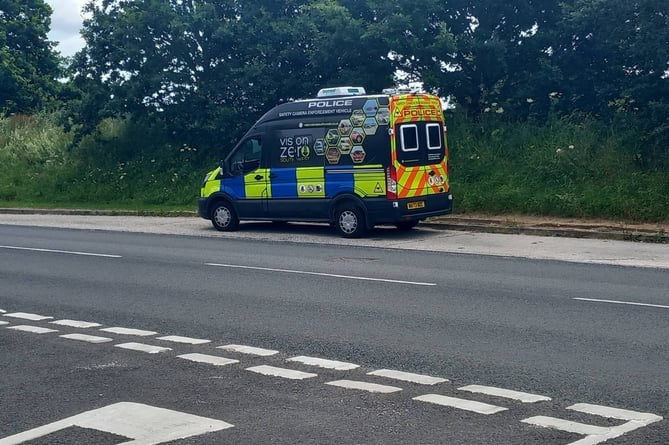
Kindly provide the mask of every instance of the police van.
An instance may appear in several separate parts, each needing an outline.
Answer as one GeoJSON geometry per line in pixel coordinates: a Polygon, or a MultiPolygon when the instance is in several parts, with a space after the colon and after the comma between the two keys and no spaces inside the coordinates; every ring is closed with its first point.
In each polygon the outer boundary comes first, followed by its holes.
{"type": "Polygon", "coordinates": [[[206,174],[202,185],[199,202],[199,216],[210,220],[217,230],[230,231],[237,229],[240,220],[322,222],[331,223],[344,238],[361,237],[376,225],[390,224],[407,231],[426,218],[451,213],[452,195],[449,187],[447,133],[440,99],[434,95],[386,91],[382,94],[368,95],[361,87],[338,87],[320,90],[316,98],[285,103],[277,106],[260,118],[216,169],[206,174]]]}

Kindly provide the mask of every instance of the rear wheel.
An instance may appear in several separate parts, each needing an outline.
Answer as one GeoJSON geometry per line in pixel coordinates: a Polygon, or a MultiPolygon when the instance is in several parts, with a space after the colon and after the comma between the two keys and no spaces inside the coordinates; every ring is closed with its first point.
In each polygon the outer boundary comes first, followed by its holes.
{"type": "Polygon", "coordinates": [[[346,238],[360,238],[365,234],[366,230],[364,214],[361,209],[353,205],[349,204],[337,208],[335,226],[340,235],[346,238]]]}
{"type": "Polygon", "coordinates": [[[237,229],[239,224],[239,220],[234,209],[230,203],[226,201],[222,201],[214,204],[211,214],[211,221],[214,228],[220,231],[233,231],[237,229]]]}
{"type": "Polygon", "coordinates": [[[419,222],[419,220],[412,220],[408,221],[404,221],[398,222],[395,225],[399,231],[406,231],[410,230],[416,226],[419,222]]]}

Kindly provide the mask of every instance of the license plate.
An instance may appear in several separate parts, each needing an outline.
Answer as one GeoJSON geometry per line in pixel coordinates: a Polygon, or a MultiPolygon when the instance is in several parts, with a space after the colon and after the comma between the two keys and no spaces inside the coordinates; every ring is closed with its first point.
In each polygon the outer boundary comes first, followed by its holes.
{"type": "Polygon", "coordinates": [[[423,208],[425,207],[425,202],[423,201],[417,201],[415,202],[411,202],[407,203],[407,209],[411,210],[423,208]]]}

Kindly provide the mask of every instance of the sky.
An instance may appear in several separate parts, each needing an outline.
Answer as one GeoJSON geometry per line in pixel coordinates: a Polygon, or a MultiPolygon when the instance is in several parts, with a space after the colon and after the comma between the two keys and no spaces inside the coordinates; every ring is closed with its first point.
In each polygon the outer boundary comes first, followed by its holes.
{"type": "Polygon", "coordinates": [[[53,10],[51,21],[51,30],[48,34],[48,38],[52,41],[60,42],[56,49],[60,52],[62,56],[71,56],[84,46],[84,42],[79,33],[83,19],[81,9],[87,0],[46,0],[53,10]]]}

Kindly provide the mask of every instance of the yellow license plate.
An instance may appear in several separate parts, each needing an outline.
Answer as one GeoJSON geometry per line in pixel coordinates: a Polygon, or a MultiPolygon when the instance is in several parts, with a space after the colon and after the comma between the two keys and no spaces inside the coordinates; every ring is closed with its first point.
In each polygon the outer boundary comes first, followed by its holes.
{"type": "Polygon", "coordinates": [[[425,202],[423,201],[418,201],[414,202],[411,202],[407,203],[407,208],[410,210],[418,209],[426,207],[425,206],[425,202]]]}

